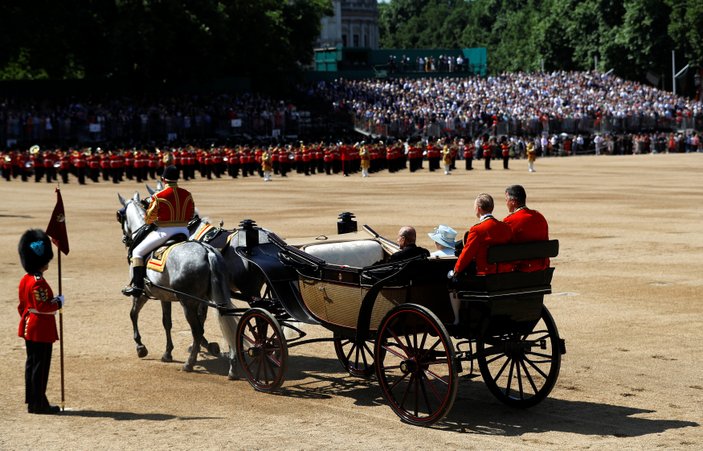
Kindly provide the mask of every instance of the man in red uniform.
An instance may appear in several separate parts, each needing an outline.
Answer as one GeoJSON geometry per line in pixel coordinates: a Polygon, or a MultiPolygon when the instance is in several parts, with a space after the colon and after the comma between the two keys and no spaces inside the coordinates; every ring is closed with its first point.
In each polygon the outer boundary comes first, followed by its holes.
{"type": "MultiPolygon", "coordinates": [[[[548,240],[548,223],[542,214],[535,210],[530,209],[526,207],[526,190],[520,185],[513,185],[506,188],[505,193],[506,204],[510,213],[503,221],[508,224],[512,231],[512,242],[516,243],[548,240]]],[[[545,269],[549,266],[549,258],[539,259],[525,260],[518,263],[516,270],[527,272],[539,271],[545,269]]]]}
{"type": "Polygon", "coordinates": [[[47,281],[43,278],[43,274],[48,268],[49,263],[53,257],[53,253],[50,240],[46,233],[38,229],[29,229],[22,235],[18,247],[21,263],[26,272],[19,284],[19,298],[18,311],[21,318],[18,329],[18,336],[24,338],[26,347],[25,384],[25,401],[29,413],[42,414],[56,414],[60,412],[59,407],[50,405],[46,396],[46,391],[51,361],[53,343],[59,339],[54,315],[63,305],[63,296],[55,297],[47,281]]]}
{"type": "Polygon", "coordinates": [[[455,265],[452,276],[457,276],[466,270],[470,273],[481,274],[491,274],[511,270],[511,265],[495,264],[489,264],[487,260],[487,251],[490,246],[509,243],[512,233],[509,226],[493,217],[494,201],[490,194],[480,193],[473,204],[476,217],[481,221],[470,228],[464,239],[464,247],[455,265]]]}
{"type": "Polygon", "coordinates": [[[132,283],[121,291],[126,296],[140,296],[143,292],[146,273],[144,259],[151,251],[164,243],[170,238],[178,234],[189,235],[187,224],[193,217],[195,213],[194,203],[190,192],[177,186],[180,171],[174,166],[167,166],[163,173],[162,179],[166,186],[163,190],[153,195],[149,206],[146,212],[145,222],[156,226],[132,251],[131,267],[132,273],[132,283]]]}

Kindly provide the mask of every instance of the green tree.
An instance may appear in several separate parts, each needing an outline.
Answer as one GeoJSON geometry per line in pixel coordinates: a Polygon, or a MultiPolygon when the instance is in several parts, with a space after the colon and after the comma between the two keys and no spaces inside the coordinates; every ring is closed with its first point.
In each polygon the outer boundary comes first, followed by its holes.
{"type": "Polygon", "coordinates": [[[53,79],[78,78],[144,81],[193,80],[239,75],[255,76],[293,70],[312,59],[312,45],[320,30],[322,16],[331,13],[331,0],[260,0],[256,2],[235,0],[5,0],[0,18],[0,69],[0,78],[30,78],[43,77],[53,79]],[[22,72],[20,64],[28,68],[22,72]]]}

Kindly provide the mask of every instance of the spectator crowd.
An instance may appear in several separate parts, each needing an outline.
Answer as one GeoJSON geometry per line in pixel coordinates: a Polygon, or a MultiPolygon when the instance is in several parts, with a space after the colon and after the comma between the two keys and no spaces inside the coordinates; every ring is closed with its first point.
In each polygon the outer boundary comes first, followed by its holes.
{"type": "Polygon", "coordinates": [[[0,98],[0,134],[6,149],[0,151],[0,169],[3,178],[53,182],[60,176],[65,184],[73,174],[80,183],[155,178],[167,158],[182,169],[185,177],[230,178],[259,175],[270,181],[270,175],[351,174],[361,170],[364,176],[377,171],[427,170],[450,173],[461,159],[466,170],[473,170],[473,161],[481,159],[488,170],[492,159],[500,159],[507,170],[511,160],[531,156],[566,156],[585,153],[604,154],[625,154],[703,151],[699,133],[703,128],[703,103],[598,72],[556,72],[531,74],[513,73],[490,77],[424,78],[400,78],[349,80],[340,79],[306,86],[302,96],[330,106],[330,117],[354,117],[356,129],[369,137],[332,136],[303,142],[298,135],[301,113],[292,101],[253,94],[178,95],[140,99],[117,97],[36,101],[28,98],[0,98]],[[232,130],[246,130],[232,139],[232,130]],[[622,129],[611,128],[619,123],[622,129]]]}

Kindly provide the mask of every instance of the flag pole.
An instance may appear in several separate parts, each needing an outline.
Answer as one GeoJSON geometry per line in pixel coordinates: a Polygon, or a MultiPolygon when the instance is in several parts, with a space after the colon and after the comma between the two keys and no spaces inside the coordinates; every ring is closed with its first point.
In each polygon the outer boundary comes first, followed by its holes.
{"type": "MultiPolygon", "coordinates": [[[[60,377],[61,397],[61,401],[60,405],[61,411],[64,411],[65,405],[64,363],[64,345],[63,322],[63,304],[59,311],[59,331],[60,353],[60,377]]],[[[58,255],[58,279],[59,295],[62,295],[62,283],[61,260],[61,253],[59,250],[58,255]]]]}

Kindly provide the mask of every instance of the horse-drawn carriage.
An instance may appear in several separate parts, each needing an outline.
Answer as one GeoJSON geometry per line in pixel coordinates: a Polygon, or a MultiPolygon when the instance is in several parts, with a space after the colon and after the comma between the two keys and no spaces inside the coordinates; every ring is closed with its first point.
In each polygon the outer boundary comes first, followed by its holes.
{"type": "MultiPolygon", "coordinates": [[[[387,259],[398,247],[366,226],[360,233],[350,212],[341,214],[336,235],[284,240],[250,220],[243,220],[237,230],[228,232],[218,247],[223,258],[209,266],[210,286],[201,296],[185,293],[185,288],[173,288],[174,276],[158,274],[148,284],[148,293],[165,293],[184,303],[205,304],[218,309],[222,329],[249,383],[258,391],[277,390],[284,382],[290,348],[318,341],[333,341],[337,357],[350,375],[367,378],[375,374],[387,402],[401,419],[414,425],[430,425],[442,419],[451,409],[457,394],[460,372],[476,377],[474,362],[491,393],[509,406],[524,407],[535,405],[548,395],[557,380],[565,344],[559,336],[555,323],[542,298],[551,291],[552,268],[534,272],[510,272],[468,277],[455,281],[446,278],[457,258],[417,258],[391,263],[387,259]],[[332,338],[307,339],[299,323],[321,325],[332,332],[332,338]],[[225,299],[220,278],[229,277],[230,295],[246,302],[247,308],[236,308],[225,299]],[[158,280],[167,280],[172,286],[159,285],[158,280]],[[237,325],[227,319],[240,318],[237,325]]],[[[557,240],[493,246],[488,251],[489,264],[557,256],[557,240]]],[[[126,237],[132,237],[143,213],[136,195],[132,201],[120,199],[125,207],[117,213],[126,237]]],[[[189,319],[195,340],[186,367],[191,368],[203,337],[202,325],[194,315],[189,319]]],[[[138,348],[142,346],[136,326],[137,313],[146,298],[135,299],[132,314],[138,348]]],[[[218,233],[194,232],[194,236],[216,237],[218,233]]],[[[211,246],[204,245],[211,255],[211,246]]]]}
{"type": "MultiPolygon", "coordinates": [[[[446,275],[453,268],[456,258],[418,258],[399,262],[385,263],[394,245],[365,226],[366,232],[353,231],[354,227],[342,226],[343,234],[285,241],[247,219],[241,223],[237,235],[236,253],[255,271],[266,277],[261,295],[246,299],[250,307],[243,312],[236,334],[237,355],[248,381],[256,390],[269,391],[278,388],[284,381],[289,348],[322,339],[307,340],[295,322],[318,324],[332,331],[336,356],[351,375],[365,377],[375,374],[387,402],[403,420],[415,425],[430,425],[444,417],[451,408],[456,397],[460,373],[468,371],[473,375],[475,361],[489,390],[502,402],[515,407],[530,407],[546,397],[556,382],[565,345],[549,312],[543,304],[544,295],[550,293],[553,268],[529,273],[513,272],[471,277],[452,285],[446,275]],[[295,332],[294,338],[287,338],[286,328],[295,332]]],[[[489,263],[557,256],[558,241],[495,246],[489,250],[489,263]]]]}

